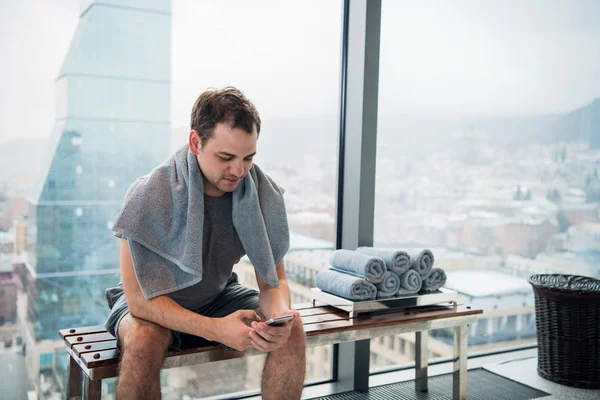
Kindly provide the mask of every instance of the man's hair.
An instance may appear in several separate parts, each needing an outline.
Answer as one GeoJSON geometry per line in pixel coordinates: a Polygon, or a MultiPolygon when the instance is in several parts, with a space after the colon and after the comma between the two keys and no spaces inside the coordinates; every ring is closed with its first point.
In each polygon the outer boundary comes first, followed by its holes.
{"type": "Polygon", "coordinates": [[[228,124],[233,128],[241,128],[250,135],[256,127],[257,135],[260,133],[261,123],[259,114],[253,103],[239,90],[233,87],[226,87],[222,89],[216,89],[212,88],[207,90],[200,95],[194,104],[191,115],[191,129],[197,131],[200,137],[202,146],[212,137],[216,123],[224,123],[228,124]]]}

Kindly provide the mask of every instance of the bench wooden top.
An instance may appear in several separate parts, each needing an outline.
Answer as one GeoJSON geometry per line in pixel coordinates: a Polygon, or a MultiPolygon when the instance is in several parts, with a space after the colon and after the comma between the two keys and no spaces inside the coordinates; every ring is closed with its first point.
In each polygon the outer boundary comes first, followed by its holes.
{"type": "MultiPolygon", "coordinates": [[[[320,335],[413,323],[480,314],[483,310],[475,310],[468,306],[431,306],[406,309],[387,310],[376,314],[361,315],[350,319],[349,314],[333,307],[325,305],[312,306],[311,304],[296,305],[296,310],[300,313],[303,323],[307,338],[320,335]]],[[[59,334],[74,357],[79,357],[85,367],[90,369],[105,366],[118,364],[120,353],[115,339],[102,325],[92,326],[59,330],[59,334]]],[[[173,352],[168,352],[166,358],[223,349],[223,345],[194,348],[173,352]]]]}

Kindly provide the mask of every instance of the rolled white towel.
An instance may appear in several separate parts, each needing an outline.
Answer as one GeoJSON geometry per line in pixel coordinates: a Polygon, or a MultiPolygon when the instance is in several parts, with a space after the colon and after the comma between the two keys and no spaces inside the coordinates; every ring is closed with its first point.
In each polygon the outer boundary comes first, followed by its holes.
{"type": "Polygon", "coordinates": [[[422,286],[422,279],[419,273],[413,269],[409,269],[408,271],[400,275],[400,288],[397,295],[402,296],[400,295],[416,294],[421,290],[422,286]]]}
{"type": "Polygon", "coordinates": [[[422,278],[427,277],[430,273],[434,263],[434,255],[430,250],[426,249],[406,249],[407,253],[411,256],[411,268],[418,272],[422,278]]]}
{"type": "Polygon", "coordinates": [[[330,258],[330,265],[337,270],[354,275],[358,277],[361,277],[374,284],[382,282],[383,275],[386,271],[386,267],[384,262],[380,257],[370,256],[354,251],[341,249],[333,252],[330,258]]]}
{"type": "Polygon", "coordinates": [[[391,271],[399,275],[407,271],[411,265],[410,255],[406,251],[390,248],[364,247],[360,247],[355,251],[365,254],[379,257],[383,260],[388,271],[391,271]]]}
{"type": "Polygon", "coordinates": [[[382,282],[375,284],[377,290],[377,299],[382,299],[396,296],[398,291],[400,288],[400,277],[395,273],[391,271],[386,271],[383,276],[382,282]]]}
{"type": "Polygon", "coordinates": [[[444,270],[440,268],[432,268],[430,275],[423,279],[423,282],[421,291],[427,293],[433,292],[438,290],[445,285],[447,279],[446,274],[444,270]]]}
{"type": "Polygon", "coordinates": [[[377,288],[371,283],[361,278],[336,271],[328,269],[319,271],[316,278],[316,284],[317,288],[329,293],[352,300],[361,301],[368,300],[372,300],[376,298],[377,288]]]}

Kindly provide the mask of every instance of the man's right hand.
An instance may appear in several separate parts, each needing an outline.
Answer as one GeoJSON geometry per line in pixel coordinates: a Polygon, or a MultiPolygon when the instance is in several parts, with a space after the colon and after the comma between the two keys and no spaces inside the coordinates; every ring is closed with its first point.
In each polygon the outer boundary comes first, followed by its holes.
{"type": "Polygon", "coordinates": [[[253,347],[250,332],[253,330],[250,325],[254,321],[260,321],[261,319],[254,310],[239,310],[222,318],[216,318],[217,325],[215,331],[215,340],[220,342],[230,347],[239,351],[243,351],[249,348],[253,347]]]}

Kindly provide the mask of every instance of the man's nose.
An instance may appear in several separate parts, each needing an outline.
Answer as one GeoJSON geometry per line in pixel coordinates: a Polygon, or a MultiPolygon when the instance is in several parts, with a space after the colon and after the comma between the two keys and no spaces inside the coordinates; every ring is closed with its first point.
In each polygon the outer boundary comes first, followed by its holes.
{"type": "Polygon", "coordinates": [[[240,177],[243,175],[244,171],[244,166],[242,161],[238,161],[240,162],[234,162],[234,163],[231,168],[231,170],[232,174],[239,178],[240,177]]]}

